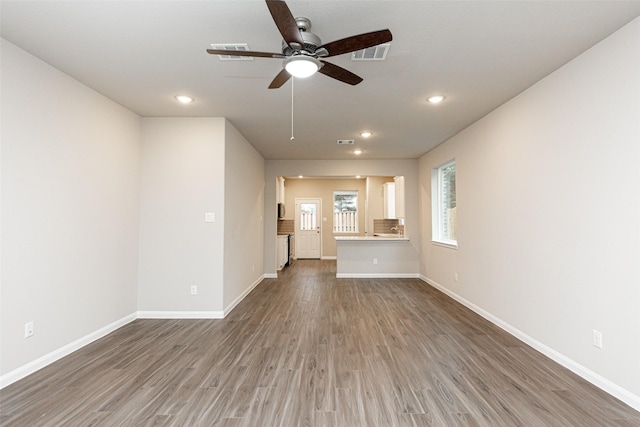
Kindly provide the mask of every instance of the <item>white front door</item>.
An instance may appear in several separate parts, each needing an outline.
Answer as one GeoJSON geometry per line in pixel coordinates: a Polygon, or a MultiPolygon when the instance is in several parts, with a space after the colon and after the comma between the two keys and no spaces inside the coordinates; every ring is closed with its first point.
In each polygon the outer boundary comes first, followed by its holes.
{"type": "Polygon", "coordinates": [[[321,259],[321,231],[320,227],[321,221],[321,199],[300,199],[296,198],[295,203],[296,209],[295,226],[296,230],[295,233],[296,245],[295,243],[296,258],[301,259],[321,259]]]}

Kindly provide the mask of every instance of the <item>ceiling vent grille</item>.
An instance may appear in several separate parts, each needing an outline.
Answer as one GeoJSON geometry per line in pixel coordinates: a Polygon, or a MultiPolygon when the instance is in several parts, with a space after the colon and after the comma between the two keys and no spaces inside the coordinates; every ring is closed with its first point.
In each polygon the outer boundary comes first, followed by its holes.
{"type": "Polygon", "coordinates": [[[340,145],[350,145],[354,144],[354,140],[337,140],[337,144],[340,145]]]}
{"type": "MultiPolygon", "coordinates": [[[[220,50],[241,51],[246,51],[250,50],[247,43],[242,44],[211,44],[212,49],[220,50]]],[[[219,59],[224,61],[253,60],[253,57],[238,56],[224,55],[218,55],[219,59]]]]}
{"type": "Polygon", "coordinates": [[[351,56],[351,61],[385,61],[390,45],[389,43],[385,43],[376,46],[353,52],[351,56]]]}

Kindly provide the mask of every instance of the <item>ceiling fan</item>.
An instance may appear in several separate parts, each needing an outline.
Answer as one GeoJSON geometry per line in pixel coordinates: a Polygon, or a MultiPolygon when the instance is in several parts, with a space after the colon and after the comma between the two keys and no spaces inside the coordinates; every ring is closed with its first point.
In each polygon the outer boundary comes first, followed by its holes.
{"type": "Polygon", "coordinates": [[[269,85],[269,89],[279,88],[290,79],[292,75],[298,77],[308,77],[317,71],[325,75],[351,85],[358,85],[363,79],[350,71],[331,63],[317,58],[325,58],[368,48],[392,41],[392,33],[387,29],[361,34],[323,44],[318,36],[310,32],[311,24],[310,20],[306,18],[294,18],[285,1],[281,0],[266,0],[267,6],[275,23],[283,38],[282,47],[282,53],[259,52],[253,51],[236,51],[220,49],[206,49],[209,54],[283,59],[283,68],[269,85]]]}

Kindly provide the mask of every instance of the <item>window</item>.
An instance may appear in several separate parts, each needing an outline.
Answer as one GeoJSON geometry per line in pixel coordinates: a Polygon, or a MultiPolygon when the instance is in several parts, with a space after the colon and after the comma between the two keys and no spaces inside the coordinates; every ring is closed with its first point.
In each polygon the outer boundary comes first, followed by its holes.
{"type": "Polygon", "coordinates": [[[452,160],[432,170],[432,237],[433,241],[447,245],[457,247],[456,224],[456,183],[455,160],[452,160]]]}
{"type": "Polygon", "coordinates": [[[299,208],[300,220],[299,218],[300,230],[304,231],[309,230],[316,230],[318,227],[318,220],[317,216],[318,204],[316,203],[300,203],[299,208]]]}
{"type": "Polygon", "coordinates": [[[334,191],[334,204],[333,233],[358,233],[358,191],[334,191]]]}

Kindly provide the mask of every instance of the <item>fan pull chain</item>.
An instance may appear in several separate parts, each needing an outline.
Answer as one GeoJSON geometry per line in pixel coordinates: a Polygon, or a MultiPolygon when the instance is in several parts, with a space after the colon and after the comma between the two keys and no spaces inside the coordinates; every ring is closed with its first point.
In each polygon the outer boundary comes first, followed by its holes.
{"type": "Polygon", "coordinates": [[[294,98],[294,82],[295,78],[292,77],[291,80],[291,136],[290,140],[292,141],[295,139],[294,134],[294,104],[293,106],[294,98]]]}

